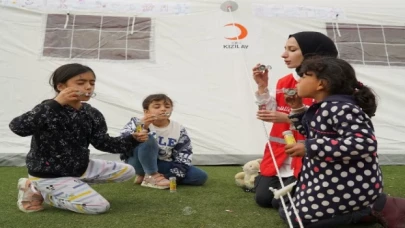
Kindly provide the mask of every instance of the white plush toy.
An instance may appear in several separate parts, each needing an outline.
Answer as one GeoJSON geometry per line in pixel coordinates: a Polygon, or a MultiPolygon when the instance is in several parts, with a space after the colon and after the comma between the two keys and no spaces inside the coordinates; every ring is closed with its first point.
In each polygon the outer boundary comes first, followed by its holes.
{"type": "Polygon", "coordinates": [[[235,175],[235,179],[236,185],[243,188],[244,190],[248,191],[252,191],[254,188],[254,182],[255,178],[259,175],[260,165],[262,159],[257,159],[247,162],[243,167],[243,172],[240,172],[235,175]]]}

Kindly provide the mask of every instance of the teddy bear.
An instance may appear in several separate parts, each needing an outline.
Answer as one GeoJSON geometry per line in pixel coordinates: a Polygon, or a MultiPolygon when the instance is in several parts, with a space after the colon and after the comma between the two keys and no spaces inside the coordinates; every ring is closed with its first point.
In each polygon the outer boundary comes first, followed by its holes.
{"type": "Polygon", "coordinates": [[[243,172],[240,172],[235,175],[235,181],[236,185],[248,192],[254,192],[254,182],[255,178],[259,175],[260,164],[262,160],[263,159],[257,159],[247,162],[243,167],[243,172]]]}

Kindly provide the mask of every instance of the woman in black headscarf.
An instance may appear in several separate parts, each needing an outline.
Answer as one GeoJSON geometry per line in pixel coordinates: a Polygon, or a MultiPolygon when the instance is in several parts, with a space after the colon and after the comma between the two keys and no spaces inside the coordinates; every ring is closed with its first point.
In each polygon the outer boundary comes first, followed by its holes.
{"type": "MultiPolygon", "coordinates": [[[[290,122],[288,115],[290,108],[285,101],[283,91],[290,89],[294,89],[299,78],[295,71],[285,76],[278,80],[275,93],[271,96],[268,88],[268,70],[263,71],[259,70],[260,63],[253,68],[254,78],[258,86],[258,90],[256,96],[260,109],[257,115],[260,120],[273,123],[269,139],[272,150],[276,161],[273,160],[269,150],[268,144],[266,143],[264,154],[260,167],[260,174],[255,180],[255,200],[257,204],[263,207],[278,207],[277,201],[273,200],[273,193],[268,189],[271,187],[278,190],[281,186],[276,170],[275,165],[276,164],[283,182],[286,185],[295,181],[301,171],[302,162],[300,157],[289,157],[285,152],[285,145],[283,135],[284,131],[290,130],[290,122]]],[[[281,56],[289,69],[298,69],[305,57],[315,55],[337,57],[338,53],[337,49],[332,40],[322,33],[310,31],[306,31],[290,35],[285,45],[285,50],[281,56]]],[[[296,140],[303,140],[304,136],[293,130],[293,133],[296,140]]],[[[304,104],[308,105],[312,105],[312,99],[304,99],[304,104]]]]}
{"type": "MultiPolygon", "coordinates": [[[[379,194],[374,201],[362,202],[363,209],[356,204],[354,199],[338,204],[339,211],[332,209],[332,204],[336,204],[351,197],[357,197],[361,201],[366,196],[358,195],[360,188],[352,188],[353,195],[343,192],[344,185],[340,184],[335,187],[330,183],[336,183],[336,177],[330,178],[331,169],[327,169],[325,173],[328,177],[324,175],[315,178],[312,172],[316,173],[323,167],[321,163],[320,167],[316,166],[311,170],[303,171],[300,178],[299,190],[291,192],[295,206],[299,209],[298,213],[305,216],[299,218],[294,215],[290,202],[286,198],[288,216],[274,199],[272,203],[274,207],[278,207],[280,215],[284,221],[290,216],[293,227],[299,227],[298,220],[300,218],[304,226],[309,228],[322,227],[332,227],[369,222],[377,222],[388,228],[405,227],[405,199],[401,198],[388,196],[383,193],[379,194]],[[326,194],[333,194],[332,201],[326,201],[324,193],[316,192],[316,197],[304,195],[326,187],[326,194]],[[327,209],[322,210],[321,205],[327,209]],[[345,202],[348,206],[344,206],[345,202]]],[[[294,159],[281,156],[286,153],[282,138],[282,132],[290,129],[287,113],[291,111],[285,101],[283,90],[295,87],[299,70],[303,61],[306,57],[315,56],[320,57],[329,56],[332,63],[337,61],[337,51],[332,41],[323,34],[315,32],[300,32],[289,36],[284,52],[282,56],[289,68],[295,68],[297,71],[280,79],[277,84],[276,96],[272,99],[267,90],[263,93],[263,87],[267,85],[267,71],[263,72],[258,71],[258,67],[254,67],[254,76],[259,88],[257,96],[265,99],[266,108],[270,108],[273,112],[266,110],[259,110],[258,117],[263,120],[273,122],[273,126],[270,136],[270,141],[282,179],[285,185],[294,182],[296,177],[300,176],[301,166],[296,164],[302,162],[299,154],[290,154],[294,159]]],[[[280,184],[277,176],[266,176],[263,171],[268,172],[274,166],[267,148],[261,166],[261,175],[256,178],[256,200],[259,205],[265,201],[257,201],[266,194],[270,195],[269,187],[280,189],[280,184]]],[[[349,172],[362,188],[366,189],[369,196],[372,192],[366,188],[369,184],[359,175],[354,176],[353,171],[355,167],[351,167],[349,172]]],[[[355,73],[351,67],[346,72],[342,66],[341,71],[337,70],[336,75],[340,73],[342,77],[355,73]]],[[[294,136],[299,140],[305,138],[294,131],[294,136]]],[[[376,183],[373,188],[382,190],[380,183],[376,183]]],[[[316,69],[321,60],[312,63],[316,69]]],[[[335,169],[340,170],[340,164],[334,163],[335,169]]],[[[310,105],[311,101],[303,99],[305,105],[310,105]]],[[[359,83],[357,90],[362,90],[363,85],[359,83]]],[[[345,177],[348,172],[341,172],[341,177],[345,177]]],[[[357,166],[362,169],[363,163],[359,162],[357,166]]],[[[312,162],[306,161],[306,166],[312,162]]],[[[349,180],[348,187],[352,186],[349,180]]],[[[310,129],[314,129],[312,123],[310,129]]],[[[313,144],[316,148],[318,144],[313,144]]]]}

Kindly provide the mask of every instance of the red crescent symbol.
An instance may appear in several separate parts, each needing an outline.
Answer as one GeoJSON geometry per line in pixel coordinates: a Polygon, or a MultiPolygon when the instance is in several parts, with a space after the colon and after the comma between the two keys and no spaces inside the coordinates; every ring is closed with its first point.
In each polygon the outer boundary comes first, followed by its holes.
{"type": "Polygon", "coordinates": [[[226,39],[231,40],[239,40],[243,39],[248,35],[248,31],[247,30],[243,25],[237,23],[233,24],[235,23],[231,23],[224,25],[227,26],[234,26],[238,28],[239,28],[240,32],[240,34],[238,36],[234,37],[225,37],[226,39]]]}

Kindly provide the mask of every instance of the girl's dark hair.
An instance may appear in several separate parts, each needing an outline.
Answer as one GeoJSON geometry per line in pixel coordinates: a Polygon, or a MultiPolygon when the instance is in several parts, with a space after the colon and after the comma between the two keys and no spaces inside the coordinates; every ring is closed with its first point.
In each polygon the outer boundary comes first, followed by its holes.
{"type": "Polygon", "coordinates": [[[330,95],[353,95],[358,106],[370,117],[374,116],[377,108],[377,103],[376,96],[372,89],[358,81],[356,77],[355,71],[349,63],[341,59],[330,57],[312,56],[314,57],[306,58],[303,62],[299,74],[301,76],[305,73],[313,72],[317,78],[326,82],[325,85],[326,89],[330,95]]]}
{"type": "Polygon", "coordinates": [[[163,94],[152,94],[148,96],[144,99],[144,100],[142,104],[143,109],[146,110],[148,109],[150,104],[155,101],[162,101],[162,100],[166,102],[171,104],[172,108],[173,106],[173,101],[167,95],[163,94]]]}
{"type": "Polygon", "coordinates": [[[51,76],[49,80],[50,85],[54,88],[55,92],[59,93],[60,92],[57,88],[58,84],[63,83],[65,83],[70,79],[80,74],[82,74],[88,72],[92,72],[95,77],[95,75],[94,71],[89,67],[77,63],[73,63],[71,64],[66,64],[61,66],[54,71],[51,76]]]}

